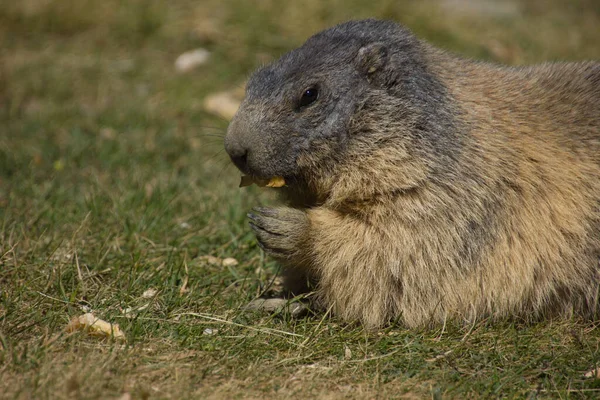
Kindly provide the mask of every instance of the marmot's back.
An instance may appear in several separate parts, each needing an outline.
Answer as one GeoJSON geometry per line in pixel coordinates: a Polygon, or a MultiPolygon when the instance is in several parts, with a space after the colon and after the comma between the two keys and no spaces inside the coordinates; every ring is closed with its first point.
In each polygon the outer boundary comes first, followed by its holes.
{"type": "MultiPolygon", "coordinates": [[[[485,214],[495,207],[494,218],[487,219],[488,227],[480,226],[479,232],[487,236],[486,264],[483,268],[490,286],[482,297],[488,304],[479,309],[486,314],[531,316],[582,313],[589,316],[597,314],[600,273],[600,63],[563,63],[526,67],[510,68],[454,59],[449,61],[439,75],[460,108],[458,120],[465,131],[468,150],[462,160],[465,181],[474,183],[476,190],[463,189],[460,182],[454,189],[487,203],[485,214]],[[449,65],[464,72],[453,74],[449,65]],[[497,291],[508,283],[510,289],[497,291]],[[501,293],[494,301],[494,292],[501,293]],[[498,308],[498,302],[506,304],[498,308]]],[[[478,213],[476,207],[464,211],[467,219],[478,213]]],[[[466,286],[476,284],[467,280],[466,286]]],[[[472,234],[471,240],[478,242],[472,234]]]]}
{"type": "Polygon", "coordinates": [[[568,136],[572,135],[574,139],[598,148],[600,140],[600,62],[548,63],[533,66],[517,67],[507,67],[459,59],[441,54],[434,49],[431,56],[446,62],[431,64],[449,89],[465,107],[468,112],[471,105],[477,108],[488,106],[495,117],[499,117],[510,126],[512,120],[515,131],[519,132],[519,126],[527,126],[554,132],[558,135],[568,136]]]}

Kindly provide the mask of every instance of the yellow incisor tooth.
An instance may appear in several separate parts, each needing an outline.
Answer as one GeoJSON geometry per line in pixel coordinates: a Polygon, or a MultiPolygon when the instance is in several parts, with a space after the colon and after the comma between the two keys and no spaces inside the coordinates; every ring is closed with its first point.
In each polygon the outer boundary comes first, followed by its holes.
{"type": "Polygon", "coordinates": [[[260,187],[264,187],[279,188],[285,186],[285,181],[283,177],[274,177],[270,179],[265,179],[255,178],[251,176],[242,176],[239,187],[245,187],[250,185],[255,184],[260,187]]]}

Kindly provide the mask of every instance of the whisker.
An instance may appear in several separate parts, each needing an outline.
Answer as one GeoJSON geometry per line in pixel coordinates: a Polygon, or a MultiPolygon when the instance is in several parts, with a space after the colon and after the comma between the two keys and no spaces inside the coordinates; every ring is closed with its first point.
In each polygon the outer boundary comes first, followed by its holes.
{"type": "Polygon", "coordinates": [[[204,160],[204,162],[208,162],[212,160],[216,157],[220,155],[226,149],[222,148],[214,154],[208,158],[204,160]]]}
{"type": "Polygon", "coordinates": [[[216,112],[212,114],[212,115],[222,121],[228,124],[230,123],[230,119],[225,117],[224,115],[219,112],[216,112]]]}
{"type": "Polygon", "coordinates": [[[212,157],[212,152],[215,151],[220,151],[224,150],[222,143],[214,143],[206,142],[204,148],[206,150],[210,150],[212,157]]]}
{"type": "Polygon", "coordinates": [[[224,143],[223,138],[217,138],[209,137],[205,137],[205,140],[202,141],[202,143],[206,143],[217,144],[223,145],[224,143]]]}
{"type": "Polygon", "coordinates": [[[224,159],[222,164],[220,170],[217,175],[217,180],[219,180],[222,176],[223,173],[229,168],[233,166],[233,165],[228,159],[224,159]]]}
{"type": "Polygon", "coordinates": [[[193,127],[204,129],[220,131],[225,131],[225,128],[223,127],[211,126],[197,125],[193,125],[193,127]]]}
{"type": "Polygon", "coordinates": [[[193,138],[202,137],[216,138],[219,139],[224,140],[226,134],[222,133],[206,132],[190,131],[192,132],[188,132],[189,137],[195,137],[193,138]]]}

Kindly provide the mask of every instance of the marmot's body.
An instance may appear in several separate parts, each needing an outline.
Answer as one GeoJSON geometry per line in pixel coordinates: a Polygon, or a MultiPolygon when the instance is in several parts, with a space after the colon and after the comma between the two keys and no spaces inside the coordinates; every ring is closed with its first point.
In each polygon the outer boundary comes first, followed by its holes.
{"type": "Polygon", "coordinates": [[[311,37],[305,45],[255,73],[248,85],[247,96],[230,127],[225,141],[228,153],[243,172],[260,177],[284,176],[289,185],[284,190],[290,206],[259,210],[249,216],[262,248],[281,260],[295,276],[309,277],[324,308],[347,320],[359,320],[371,328],[397,317],[413,328],[454,318],[514,317],[528,319],[569,315],[598,316],[600,288],[600,64],[591,62],[511,68],[460,59],[425,44],[395,23],[369,20],[346,23],[311,37]]]}

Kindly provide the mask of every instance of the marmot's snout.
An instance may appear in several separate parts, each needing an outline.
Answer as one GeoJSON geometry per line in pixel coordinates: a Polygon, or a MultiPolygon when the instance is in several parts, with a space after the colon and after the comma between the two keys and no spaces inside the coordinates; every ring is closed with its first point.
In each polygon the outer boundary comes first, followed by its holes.
{"type": "Polygon", "coordinates": [[[281,168],[276,168],[278,166],[278,160],[277,153],[272,151],[268,144],[274,141],[269,139],[269,134],[255,122],[236,116],[231,122],[225,136],[225,150],[237,168],[245,175],[250,175],[259,178],[269,178],[282,175],[287,171],[280,172],[281,168]]]}
{"type": "Polygon", "coordinates": [[[255,130],[252,124],[244,120],[240,121],[240,116],[236,115],[231,122],[228,128],[224,141],[225,149],[230,158],[235,165],[243,174],[255,176],[261,176],[261,165],[260,158],[261,148],[254,132],[255,130]]]}
{"type": "Polygon", "coordinates": [[[246,118],[243,104],[238,112],[229,125],[225,139],[225,149],[232,161],[243,174],[266,179],[276,176],[288,176],[294,172],[294,158],[286,150],[286,145],[282,143],[282,139],[271,133],[274,129],[269,129],[266,123],[257,118],[246,118]]]}
{"type": "Polygon", "coordinates": [[[225,139],[225,149],[227,153],[232,161],[240,171],[247,173],[248,165],[248,159],[249,149],[247,145],[241,140],[240,135],[235,132],[235,121],[232,121],[228,129],[225,139]]]}

